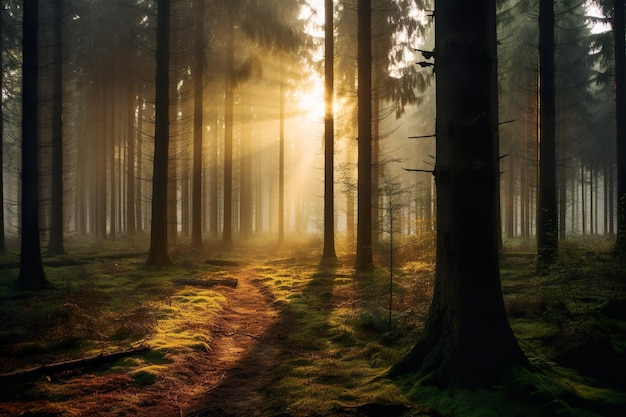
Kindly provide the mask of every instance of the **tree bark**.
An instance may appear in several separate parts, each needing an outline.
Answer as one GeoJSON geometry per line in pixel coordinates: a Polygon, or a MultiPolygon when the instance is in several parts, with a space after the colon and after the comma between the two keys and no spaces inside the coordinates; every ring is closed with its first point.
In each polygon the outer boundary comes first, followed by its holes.
{"type": "Polygon", "coordinates": [[[168,161],[169,141],[169,46],[170,24],[170,0],[158,0],[156,71],[156,96],[154,154],[152,189],[152,217],[150,246],[147,263],[156,266],[164,266],[171,263],[168,251],[167,218],[168,161]]]}
{"type": "Polygon", "coordinates": [[[141,177],[143,176],[143,113],[145,101],[140,92],[138,104],[137,121],[137,144],[136,161],[137,170],[135,207],[136,229],[139,232],[143,232],[144,228],[143,223],[146,216],[143,215],[143,189],[141,177]]]}
{"type": "Polygon", "coordinates": [[[54,39],[53,48],[52,110],[51,181],[50,231],[48,253],[53,254],[65,254],[64,241],[64,229],[63,206],[64,202],[63,193],[63,92],[62,60],[63,56],[62,49],[63,35],[63,5],[61,0],[55,0],[52,6],[54,24],[53,35],[54,39]]]}
{"type": "MultiPolygon", "coordinates": [[[[4,200],[4,181],[3,177],[4,165],[3,161],[4,153],[4,99],[0,96],[0,253],[4,253],[6,249],[5,231],[4,200]]],[[[3,27],[3,17],[0,13],[0,91],[4,91],[4,73],[3,46],[4,42],[3,27]]]]}
{"type": "Polygon", "coordinates": [[[195,40],[194,97],[194,117],[193,162],[192,193],[192,212],[191,243],[194,248],[202,248],[202,162],[203,116],[204,51],[204,0],[196,0],[194,3],[196,19],[195,40]]]}
{"type": "Polygon", "coordinates": [[[135,141],[134,132],[135,112],[137,108],[137,102],[134,89],[128,96],[128,108],[129,112],[128,119],[127,144],[126,163],[126,200],[125,205],[126,211],[125,226],[127,234],[134,234],[136,230],[135,193],[135,183],[136,179],[135,168],[135,141]]]}
{"type": "Polygon", "coordinates": [[[17,281],[17,288],[24,290],[37,290],[51,286],[45,275],[42,262],[39,223],[39,185],[38,108],[38,55],[38,40],[39,20],[38,16],[39,0],[31,0],[23,3],[23,33],[22,128],[22,188],[21,237],[20,266],[17,281]]]}
{"type": "Polygon", "coordinates": [[[554,7],[554,0],[539,0],[539,56],[540,66],[539,70],[540,78],[540,128],[539,151],[539,174],[537,216],[537,249],[538,253],[537,268],[538,273],[545,273],[557,255],[558,241],[558,219],[556,187],[556,145],[555,120],[556,116],[555,101],[555,74],[554,7]]]}
{"type": "Polygon", "coordinates": [[[333,0],[325,0],[325,59],[324,63],[325,67],[325,102],[324,147],[324,241],[322,261],[336,260],[335,243],[335,224],[334,201],[334,13],[333,0]]]}
{"type": "Polygon", "coordinates": [[[278,186],[278,246],[282,245],[284,241],[285,231],[285,218],[284,195],[284,183],[285,161],[285,81],[284,79],[285,75],[283,58],[281,56],[279,81],[280,85],[279,92],[279,163],[278,186]]]}
{"type": "Polygon", "coordinates": [[[617,225],[615,251],[621,262],[626,264],[626,87],[625,28],[625,8],[623,0],[614,0],[614,11],[613,30],[615,46],[615,86],[616,130],[617,152],[617,225]]]}
{"type": "Polygon", "coordinates": [[[495,16],[495,0],[484,2],[480,0],[436,0],[435,5],[437,19],[435,44],[436,48],[437,106],[437,144],[435,176],[437,187],[437,262],[433,300],[421,338],[412,350],[390,370],[390,376],[412,372],[425,383],[440,386],[486,387],[498,382],[510,367],[528,365],[506,319],[500,281],[497,231],[498,189],[497,153],[495,147],[497,122],[492,101],[497,97],[493,92],[496,60],[493,51],[495,16]]]}
{"type": "Polygon", "coordinates": [[[235,72],[234,63],[234,36],[235,26],[233,5],[228,8],[227,58],[226,67],[227,72],[225,86],[225,119],[224,124],[225,128],[224,161],[224,173],[223,226],[222,244],[225,250],[232,248],[232,197],[233,153],[234,85],[235,72]]]}
{"type": "Polygon", "coordinates": [[[371,40],[371,0],[358,0],[358,28],[357,32],[358,42],[358,76],[358,138],[357,207],[357,244],[355,272],[359,274],[367,272],[373,269],[372,229],[372,133],[371,125],[372,119],[372,72],[371,65],[372,61],[371,40]]]}

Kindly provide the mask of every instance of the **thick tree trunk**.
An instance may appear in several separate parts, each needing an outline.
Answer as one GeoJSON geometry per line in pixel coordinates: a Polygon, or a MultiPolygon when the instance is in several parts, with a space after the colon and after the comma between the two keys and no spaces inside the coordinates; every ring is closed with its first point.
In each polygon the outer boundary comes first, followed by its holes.
{"type": "Polygon", "coordinates": [[[158,0],[156,72],[156,98],[153,179],[152,184],[152,216],[150,248],[147,261],[148,265],[163,266],[171,263],[168,251],[167,218],[167,207],[169,131],[169,46],[170,24],[170,0],[158,0]]]}
{"type": "Polygon", "coordinates": [[[325,11],[325,93],[324,156],[324,245],[323,249],[322,260],[336,260],[335,241],[334,185],[334,79],[334,13],[333,0],[325,0],[324,6],[325,11]]]}
{"type": "Polygon", "coordinates": [[[372,120],[372,70],[371,65],[372,61],[371,42],[371,0],[358,0],[358,28],[357,32],[358,40],[358,158],[357,189],[358,195],[356,264],[355,269],[357,274],[368,272],[373,268],[372,232],[372,130],[371,126],[372,120]]]}
{"type": "Polygon", "coordinates": [[[421,339],[405,358],[393,367],[389,374],[414,373],[424,382],[440,386],[489,386],[502,378],[509,367],[527,364],[508,323],[505,313],[500,281],[497,231],[498,185],[497,155],[495,149],[497,122],[492,101],[496,97],[493,93],[496,61],[491,44],[496,41],[490,28],[495,24],[495,1],[437,0],[436,50],[437,104],[437,153],[435,175],[437,186],[437,264],[433,299],[421,339]]]}
{"type": "Polygon", "coordinates": [[[538,253],[537,268],[538,273],[544,273],[553,262],[557,255],[558,241],[558,219],[556,185],[556,152],[555,119],[556,115],[555,102],[555,64],[554,60],[555,52],[554,29],[554,0],[539,0],[539,49],[540,71],[540,130],[539,153],[539,176],[537,218],[537,249],[538,253]]]}
{"type": "Polygon", "coordinates": [[[22,93],[22,164],[21,185],[22,195],[20,264],[17,282],[17,288],[25,290],[36,290],[51,286],[44,273],[41,255],[39,220],[39,186],[38,107],[38,34],[39,24],[38,14],[39,0],[31,0],[24,3],[23,8],[23,70],[22,93]]]}
{"type": "MultiPolygon", "coordinates": [[[[0,253],[4,253],[6,249],[5,232],[4,199],[4,182],[3,177],[4,165],[3,161],[4,149],[4,99],[0,96],[0,253]]],[[[0,15],[0,91],[4,91],[4,78],[3,45],[4,41],[3,28],[3,20],[0,15]]]]}
{"type": "Polygon", "coordinates": [[[626,88],[625,27],[625,8],[623,0],[614,0],[614,15],[613,28],[615,47],[615,59],[616,123],[617,158],[617,225],[615,251],[620,260],[626,264],[626,88]]]}
{"type": "Polygon", "coordinates": [[[63,30],[63,5],[61,0],[55,0],[53,4],[53,15],[54,25],[52,98],[52,141],[51,182],[50,231],[48,253],[53,254],[65,254],[64,241],[64,228],[63,207],[64,201],[63,194],[63,120],[63,91],[62,62],[63,56],[62,52],[63,30]]]}

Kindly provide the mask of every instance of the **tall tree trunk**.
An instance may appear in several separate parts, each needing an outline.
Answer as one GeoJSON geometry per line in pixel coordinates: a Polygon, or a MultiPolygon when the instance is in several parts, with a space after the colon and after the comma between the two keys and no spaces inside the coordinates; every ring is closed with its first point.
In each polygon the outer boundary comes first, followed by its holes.
{"type": "Polygon", "coordinates": [[[136,165],[137,169],[136,188],[135,208],[136,228],[137,232],[142,232],[144,229],[143,222],[145,217],[143,214],[143,188],[141,179],[143,176],[143,122],[144,99],[140,96],[138,101],[137,124],[137,140],[136,165]]]}
{"type": "Polygon", "coordinates": [[[252,233],[253,218],[252,180],[251,168],[252,150],[252,142],[253,138],[252,125],[254,117],[254,113],[253,106],[246,106],[246,114],[247,120],[242,129],[240,155],[240,172],[239,176],[240,180],[240,235],[242,239],[249,239],[252,233]]]}
{"type": "Polygon", "coordinates": [[[505,215],[505,233],[508,238],[512,238],[514,235],[514,205],[515,183],[515,166],[514,159],[511,155],[508,162],[509,168],[507,178],[506,194],[505,215]]]}
{"type": "Polygon", "coordinates": [[[581,157],[580,162],[580,212],[581,224],[582,224],[581,228],[583,237],[587,232],[587,204],[585,200],[587,199],[587,194],[585,194],[585,188],[586,190],[585,183],[588,181],[585,177],[585,167],[583,159],[581,157]]]}
{"type": "Polygon", "coordinates": [[[126,202],[125,206],[126,210],[126,224],[125,226],[127,234],[134,234],[136,231],[135,194],[135,158],[135,147],[134,126],[137,103],[136,96],[134,92],[129,93],[128,102],[129,115],[128,116],[127,146],[126,161],[126,202]]]}
{"type": "Polygon", "coordinates": [[[218,114],[216,111],[212,120],[212,139],[210,142],[210,158],[211,162],[210,175],[210,209],[209,228],[211,236],[215,239],[218,239],[219,227],[219,185],[218,176],[219,166],[218,153],[219,121],[218,114]]]}
{"type": "Polygon", "coordinates": [[[625,23],[625,8],[623,0],[614,0],[614,11],[613,30],[615,46],[615,85],[616,130],[617,152],[617,225],[615,251],[621,262],[626,264],[626,92],[625,23]]]}
{"type": "MultiPolygon", "coordinates": [[[[355,198],[355,193],[352,187],[347,187],[346,194],[346,227],[347,239],[349,247],[354,247],[356,234],[355,231],[355,207],[356,203],[355,198]]],[[[349,178],[353,178],[353,164],[355,163],[354,158],[354,146],[351,140],[346,146],[346,161],[347,167],[346,174],[349,178]]]]}
{"type": "Polygon", "coordinates": [[[50,230],[48,253],[57,255],[65,253],[64,242],[64,229],[63,206],[64,202],[63,193],[63,90],[62,62],[63,58],[62,48],[63,36],[63,7],[62,0],[54,0],[53,6],[53,18],[54,22],[53,37],[53,68],[52,91],[52,138],[51,185],[50,230]]]}
{"type": "Polygon", "coordinates": [[[615,193],[614,191],[615,187],[614,183],[615,179],[614,167],[612,163],[609,163],[608,186],[608,195],[609,217],[609,227],[608,232],[611,236],[615,234],[615,193]]]}
{"type": "Polygon", "coordinates": [[[495,0],[436,0],[437,23],[435,36],[437,91],[437,153],[435,175],[437,186],[437,264],[433,299],[421,338],[408,355],[391,369],[390,375],[409,372],[414,373],[425,383],[443,386],[487,387],[499,381],[510,367],[528,365],[506,319],[500,280],[497,232],[498,188],[497,155],[495,149],[497,122],[492,101],[497,97],[493,92],[496,60],[493,54],[493,33],[487,30],[495,24],[495,0]]]}
{"type": "MultiPolygon", "coordinates": [[[[558,203],[559,213],[558,217],[559,221],[559,236],[564,240],[566,236],[566,231],[567,195],[567,167],[564,155],[560,159],[560,164],[558,168],[559,176],[559,184],[558,188],[559,196],[558,203]]],[[[563,144],[563,139],[561,139],[561,144],[563,144]]]]}
{"type": "Polygon", "coordinates": [[[110,213],[109,234],[112,239],[116,238],[117,204],[116,169],[115,169],[116,139],[118,136],[116,130],[116,116],[115,112],[116,108],[116,91],[114,87],[117,83],[115,80],[110,86],[111,90],[110,112],[111,116],[110,121],[110,146],[109,150],[110,194],[109,204],[110,206],[110,213]]]}
{"type": "Polygon", "coordinates": [[[193,129],[194,133],[193,140],[192,207],[192,212],[191,243],[193,247],[198,249],[202,247],[202,170],[203,146],[202,142],[203,136],[203,113],[204,57],[204,0],[196,0],[194,3],[194,13],[196,17],[195,38],[195,67],[193,72],[194,80],[194,108],[193,129]]]}
{"type": "Polygon", "coordinates": [[[324,95],[325,101],[324,138],[324,245],[323,249],[322,260],[336,260],[335,241],[334,185],[334,86],[334,13],[333,0],[325,0],[324,6],[325,10],[325,59],[324,63],[325,67],[325,91],[324,95]]]}
{"type": "Polygon", "coordinates": [[[234,10],[229,6],[228,11],[227,57],[226,67],[225,98],[225,125],[224,165],[223,231],[222,240],[223,248],[229,250],[232,246],[232,202],[233,168],[232,164],[233,160],[233,130],[234,114],[234,79],[235,75],[234,60],[234,32],[235,28],[234,17],[234,10]]]}
{"type": "Polygon", "coordinates": [[[358,0],[358,28],[357,32],[358,42],[358,134],[358,167],[357,178],[358,206],[357,221],[357,248],[355,270],[357,274],[364,273],[373,269],[372,230],[372,133],[371,125],[372,117],[372,90],[371,11],[371,0],[358,0]]]}
{"type": "Polygon", "coordinates": [[[154,156],[152,187],[151,233],[150,246],[147,263],[156,266],[164,266],[171,263],[168,251],[167,218],[168,159],[169,141],[169,46],[170,24],[170,0],[158,0],[156,70],[156,98],[155,121],[154,156]]]}
{"type": "Polygon", "coordinates": [[[23,54],[22,75],[22,164],[21,185],[22,195],[20,267],[17,282],[17,288],[25,290],[37,290],[51,286],[45,275],[42,262],[39,223],[39,177],[38,116],[38,36],[39,24],[38,14],[39,0],[30,0],[23,3],[23,54]]]}
{"type": "Polygon", "coordinates": [[[285,96],[284,63],[281,57],[279,81],[280,82],[279,95],[279,156],[278,195],[278,245],[280,246],[284,242],[285,228],[284,186],[285,158],[285,96]]]}
{"type": "MultiPolygon", "coordinates": [[[[192,156],[192,152],[190,152],[190,147],[186,144],[187,139],[193,137],[193,124],[185,122],[184,114],[180,122],[182,124],[181,129],[179,153],[180,157],[180,179],[179,183],[180,191],[180,197],[178,198],[180,206],[180,217],[181,235],[186,238],[190,237],[191,215],[191,189],[190,189],[192,173],[190,164],[192,156]]],[[[186,92],[181,92],[181,111],[186,110],[191,116],[193,120],[193,107],[191,102],[182,103],[182,97],[186,94],[192,95],[191,91],[186,92]]]]}
{"type": "Polygon", "coordinates": [[[554,0],[539,0],[539,50],[540,72],[540,121],[539,164],[539,179],[537,213],[537,272],[544,273],[553,262],[557,254],[558,242],[558,218],[556,188],[556,152],[555,119],[556,115],[555,102],[555,61],[554,18],[554,0]]]}
{"type": "MultiPolygon", "coordinates": [[[[4,155],[4,100],[2,96],[0,96],[0,253],[4,253],[6,249],[5,232],[4,200],[4,181],[3,177],[4,165],[3,161],[4,155]]],[[[3,17],[0,13],[0,91],[4,91],[4,63],[3,56],[4,44],[3,17]]]]}
{"type": "Polygon", "coordinates": [[[596,222],[596,201],[595,197],[596,191],[595,182],[596,172],[592,165],[590,169],[589,185],[590,207],[590,234],[593,235],[597,233],[596,222]]]}
{"type": "Polygon", "coordinates": [[[168,165],[167,202],[167,223],[168,231],[167,233],[169,245],[176,245],[178,238],[178,196],[177,196],[179,176],[178,171],[179,157],[179,143],[181,139],[181,130],[182,124],[178,115],[181,110],[179,105],[180,103],[180,94],[177,88],[178,78],[179,74],[177,73],[169,84],[169,95],[170,99],[169,110],[169,155],[176,156],[169,159],[168,165]]]}
{"type": "MultiPolygon", "coordinates": [[[[96,190],[94,198],[95,204],[94,229],[97,240],[103,240],[107,238],[106,225],[106,203],[107,199],[106,178],[106,172],[107,160],[106,162],[108,135],[107,124],[108,113],[106,105],[102,105],[99,111],[99,120],[100,128],[98,132],[99,139],[97,145],[99,151],[96,157],[97,160],[95,166],[96,171],[95,176],[96,186],[96,190]]],[[[101,76],[101,83],[98,87],[101,97],[101,103],[107,103],[106,84],[101,76]]]]}

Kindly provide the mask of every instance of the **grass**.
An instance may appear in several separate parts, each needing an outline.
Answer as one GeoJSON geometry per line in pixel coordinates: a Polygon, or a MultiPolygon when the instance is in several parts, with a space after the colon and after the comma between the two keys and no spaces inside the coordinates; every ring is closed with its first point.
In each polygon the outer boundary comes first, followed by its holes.
{"type": "MultiPolygon", "coordinates": [[[[15,292],[12,286],[17,271],[11,270],[0,282],[0,333],[1,339],[0,372],[7,372],[36,363],[52,362],[93,355],[101,352],[114,351],[146,343],[160,356],[173,352],[210,351],[210,333],[206,327],[220,310],[225,297],[212,289],[178,287],[174,281],[182,277],[199,277],[213,272],[179,266],[157,269],[145,266],[145,255],[107,258],[109,253],[119,254],[122,249],[113,247],[102,251],[99,259],[85,252],[75,255],[76,260],[83,256],[93,260],[84,265],[56,267],[45,267],[48,278],[54,285],[54,289],[33,294],[15,292]]],[[[137,363],[127,362],[124,366],[129,367],[136,380],[144,383],[149,379],[145,375],[156,375],[164,369],[158,363],[154,363],[150,354],[137,363]]]]}
{"type": "MultiPolygon", "coordinates": [[[[607,253],[609,245],[603,240],[589,242],[570,239],[562,245],[560,259],[546,276],[536,277],[531,245],[520,241],[506,243],[509,250],[517,253],[502,260],[502,285],[510,324],[536,372],[516,371],[502,385],[483,390],[435,389],[407,379],[389,380],[380,376],[413,345],[425,320],[435,278],[431,244],[405,240],[394,264],[392,308],[389,312],[390,273],[384,256],[377,260],[378,269],[365,276],[354,276],[351,264],[320,268],[317,246],[304,243],[280,251],[242,246],[236,256],[255,274],[254,283],[264,289],[280,312],[281,332],[285,333],[273,371],[274,381],[266,394],[272,412],[299,415],[383,415],[369,410],[388,405],[398,405],[387,415],[492,416],[552,416],[591,417],[620,415],[626,404],[623,381],[626,326],[622,274],[607,253]],[[266,261],[275,259],[291,259],[288,263],[266,261]]],[[[56,289],[35,294],[16,293],[10,285],[17,272],[11,269],[0,280],[0,335],[2,342],[0,369],[7,371],[35,361],[62,359],[144,343],[151,345],[154,350],[138,356],[119,360],[106,371],[128,376],[119,383],[147,387],[157,384],[184,355],[213,350],[211,322],[219,315],[229,295],[221,291],[176,285],[176,279],[231,276],[187,253],[177,255],[181,261],[166,269],[147,268],[141,255],[124,258],[98,258],[86,251],[74,257],[89,259],[87,264],[45,269],[56,289]]],[[[58,399],[72,395],[61,388],[55,388],[58,399]]],[[[120,252],[120,248],[101,248],[103,254],[120,252]]]]}

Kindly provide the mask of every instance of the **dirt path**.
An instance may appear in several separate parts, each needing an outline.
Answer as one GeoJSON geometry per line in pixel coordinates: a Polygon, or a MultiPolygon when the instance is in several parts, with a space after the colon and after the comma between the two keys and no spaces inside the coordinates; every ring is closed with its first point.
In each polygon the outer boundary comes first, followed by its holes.
{"type": "Polygon", "coordinates": [[[255,271],[237,268],[230,272],[239,279],[237,288],[218,287],[214,289],[224,295],[226,299],[223,310],[215,319],[198,330],[211,336],[209,352],[199,351],[170,355],[154,382],[140,386],[128,375],[113,372],[95,373],[87,371],[83,374],[60,377],[37,383],[36,390],[42,393],[28,398],[17,398],[13,401],[0,401],[0,416],[30,415],[35,416],[87,416],[91,417],[118,416],[143,416],[147,417],[172,416],[190,417],[207,416],[259,416],[268,415],[266,409],[268,405],[263,393],[272,380],[272,370],[280,353],[280,339],[287,333],[278,334],[277,328],[283,329],[285,325],[280,309],[260,283],[254,283],[255,271]]]}
{"type": "Polygon", "coordinates": [[[286,334],[277,332],[278,327],[284,328],[285,323],[280,323],[281,315],[269,293],[259,284],[254,282],[255,275],[250,271],[243,271],[238,274],[239,282],[238,288],[228,291],[228,300],[214,326],[212,343],[213,351],[209,358],[209,362],[213,368],[212,377],[205,393],[197,397],[190,408],[195,409],[186,416],[246,416],[265,415],[263,411],[267,405],[263,392],[272,381],[272,371],[280,351],[280,339],[286,334]]]}

